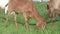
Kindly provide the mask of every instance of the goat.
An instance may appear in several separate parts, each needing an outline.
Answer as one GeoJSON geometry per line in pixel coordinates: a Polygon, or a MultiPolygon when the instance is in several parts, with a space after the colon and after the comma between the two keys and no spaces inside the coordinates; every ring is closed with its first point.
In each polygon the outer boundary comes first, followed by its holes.
{"type": "Polygon", "coordinates": [[[37,19],[38,24],[37,22],[36,29],[40,29],[38,28],[40,27],[44,29],[46,25],[46,21],[40,16],[35,7],[32,1],[28,1],[28,0],[27,1],[23,0],[10,0],[8,4],[8,12],[6,18],[6,27],[8,22],[8,18],[10,14],[10,13],[14,11],[15,12],[14,17],[14,21],[16,25],[17,28],[18,26],[16,19],[17,15],[17,14],[21,13],[21,15],[22,13],[25,19],[25,25],[27,30],[31,30],[29,29],[28,20],[30,17],[31,17],[35,19],[36,21],[37,19]]]}

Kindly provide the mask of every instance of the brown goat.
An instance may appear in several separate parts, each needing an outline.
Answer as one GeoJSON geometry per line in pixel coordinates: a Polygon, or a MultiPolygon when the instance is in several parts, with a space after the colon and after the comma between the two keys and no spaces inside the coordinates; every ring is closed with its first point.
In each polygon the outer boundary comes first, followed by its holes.
{"type": "Polygon", "coordinates": [[[51,15],[53,15],[52,24],[53,25],[55,21],[57,16],[60,15],[60,0],[50,0],[50,1],[47,6],[48,10],[49,10],[48,13],[49,16],[47,17],[51,17],[51,15]]]}
{"type": "Polygon", "coordinates": [[[31,17],[37,20],[38,24],[37,22],[36,29],[40,29],[38,28],[40,27],[44,29],[46,25],[46,21],[40,16],[35,7],[33,3],[30,1],[18,0],[10,0],[8,4],[8,13],[6,19],[6,25],[7,27],[8,18],[11,12],[14,11],[15,12],[14,17],[14,21],[16,25],[17,28],[18,26],[16,19],[18,13],[22,13],[25,19],[25,23],[26,29],[30,30],[28,24],[28,19],[31,17]]]}

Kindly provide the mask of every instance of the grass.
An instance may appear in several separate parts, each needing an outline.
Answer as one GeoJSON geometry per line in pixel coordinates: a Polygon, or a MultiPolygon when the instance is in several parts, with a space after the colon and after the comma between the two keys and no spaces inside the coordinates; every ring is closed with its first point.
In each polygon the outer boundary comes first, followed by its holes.
{"type": "Polygon", "coordinates": [[[25,26],[24,25],[24,21],[25,23],[24,18],[22,15],[23,14],[19,14],[17,18],[18,23],[18,27],[20,28],[16,28],[14,21],[13,22],[14,16],[12,15],[10,15],[8,23],[8,27],[6,29],[4,26],[6,19],[6,14],[4,14],[4,10],[0,9],[0,34],[60,34],[60,21],[56,21],[53,29],[51,23],[51,21],[50,23],[47,17],[46,15],[47,13],[46,4],[48,3],[34,3],[36,7],[42,18],[46,19],[46,21],[49,22],[49,23],[48,24],[47,22],[47,26],[44,30],[41,29],[37,30],[39,31],[35,30],[35,25],[33,25],[37,23],[32,17],[29,21],[30,31],[26,30],[25,26]]]}

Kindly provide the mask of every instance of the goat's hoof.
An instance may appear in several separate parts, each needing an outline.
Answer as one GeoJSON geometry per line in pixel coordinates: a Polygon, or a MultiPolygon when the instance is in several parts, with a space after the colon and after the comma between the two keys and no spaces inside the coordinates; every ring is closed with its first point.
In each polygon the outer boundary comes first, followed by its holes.
{"type": "Polygon", "coordinates": [[[6,29],[8,25],[5,25],[6,29]]]}
{"type": "Polygon", "coordinates": [[[39,30],[39,27],[37,26],[34,28],[37,30],[39,30]]]}
{"type": "Polygon", "coordinates": [[[16,28],[18,28],[18,24],[16,22],[15,26],[16,24],[16,28]]]}
{"type": "Polygon", "coordinates": [[[28,27],[25,28],[29,31],[30,31],[30,28],[28,27]]]}
{"type": "Polygon", "coordinates": [[[18,26],[15,27],[18,28],[18,26]]]}

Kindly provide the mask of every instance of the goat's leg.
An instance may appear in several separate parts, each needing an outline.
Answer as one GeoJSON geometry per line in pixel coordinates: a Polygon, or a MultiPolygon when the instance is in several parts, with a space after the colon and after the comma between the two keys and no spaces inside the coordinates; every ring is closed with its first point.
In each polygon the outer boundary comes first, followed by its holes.
{"type": "Polygon", "coordinates": [[[49,9],[47,14],[48,18],[52,17],[51,16],[51,11],[49,9]]]}
{"type": "Polygon", "coordinates": [[[47,15],[49,19],[51,17],[53,12],[53,8],[49,8],[48,10],[48,14],[47,15]]]}
{"type": "Polygon", "coordinates": [[[9,9],[6,17],[6,21],[5,26],[6,28],[8,24],[8,19],[11,12],[9,9]]]}
{"type": "Polygon", "coordinates": [[[29,28],[28,21],[28,17],[26,13],[23,13],[23,15],[25,19],[25,26],[27,30],[31,30],[29,28]]]}
{"type": "Polygon", "coordinates": [[[55,13],[53,13],[52,23],[52,27],[54,27],[54,26],[56,19],[57,14],[55,13]]]}
{"type": "Polygon", "coordinates": [[[54,13],[53,15],[52,22],[52,28],[54,28],[55,21],[56,17],[54,13]]]}
{"type": "Polygon", "coordinates": [[[17,28],[18,28],[18,24],[16,19],[17,15],[15,12],[14,17],[14,21],[17,28]]]}
{"type": "Polygon", "coordinates": [[[49,6],[49,2],[47,5],[48,13],[47,14],[48,18],[50,18],[51,10],[49,6]]]}

